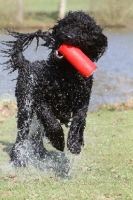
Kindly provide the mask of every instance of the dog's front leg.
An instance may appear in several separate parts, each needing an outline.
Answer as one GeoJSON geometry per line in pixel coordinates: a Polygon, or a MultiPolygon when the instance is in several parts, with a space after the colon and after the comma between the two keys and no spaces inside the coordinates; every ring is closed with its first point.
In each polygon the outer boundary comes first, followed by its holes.
{"type": "Polygon", "coordinates": [[[76,112],[73,113],[73,118],[70,128],[68,135],[67,144],[67,146],[71,153],[75,154],[79,154],[81,151],[81,146],[84,145],[83,135],[86,123],[86,115],[88,107],[86,104],[85,106],[84,106],[76,111],[76,112]]]}
{"type": "Polygon", "coordinates": [[[58,150],[63,151],[64,149],[65,144],[64,139],[64,135],[63,130],[60,124],[57,120],[53,113],[46,103],[41,103],[43,102],[36,104],[36,112],[37,116],[41,121],[44,127],[45,133],[46,131],[46,136],[50,141],[53,146],[54,147],[58,150]]]}

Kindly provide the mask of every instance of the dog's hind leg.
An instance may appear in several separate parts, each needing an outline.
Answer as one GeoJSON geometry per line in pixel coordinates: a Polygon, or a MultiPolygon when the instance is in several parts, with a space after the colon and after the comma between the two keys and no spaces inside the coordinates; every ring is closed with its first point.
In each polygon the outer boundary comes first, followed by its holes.
{"type": "Polygon", "coordinates": [[[32,162],[32,158],[44,158],[49,155],[47,151],[44,147],[43,142],[44,129],[42,129],[42,125],[38,122],[36,123],[34,120],[35,115],[30,107],[25,106],[25,102],[22,100],[20,105],[18,107],[18,118],[17,125],[18,131],[16,140],[15,144],[14,144],[10,155],[11,161],[15,167],[25,167],[28,163],[32,162]]]}
{"type": "Polygon", "coordinates": [[[35,106],[36,108],[36,112],[37,116],[40,120],[44,127],[45,133],[46,131],[46,136],[50,141],[53,146],[54,147],[58,150],[63,151],[64,149],[65,144],[64,139],[64,135],[63,130],[60,124],[56,119],[54,115],[47,105],[46,103],[41,102],[40,104],[40,102],[35,106]]]}
{"type": "MultiPolygon", "coordinates": [[[[28,158],[29,154],[28,149],[30,144],[29,137],[30,126],[32,121],[33,115],[34,109],[33,111],[34,103],[33,96],[33,92],[34,84],[33,86],[32,76],[29,76],[28,73],[28,67],[26,72],[25,69],[20,71],[18,78],[15,93],[17,100],[17,105],[18,109],[17,116],[18,120],[17,121],[17,127],[18,131],[16,141],[14,145],[13,146],[10,156],[11,160],[15,166],[25,166],[27,163],[28,158]]],[[[29,70],[29,74],[31,74],[30,72],[29,70]]]]}
{"type": "Polygon", "coordinates": [[[14,143],[10,156],[12,164],[19,167],[20,166],[26,166],[28,158],[28,148],[29,143],[28,139],[29,135],[29,130],[32,118],[33,113],[31,108],[27,106],[25,101],[27,101],[28,100],[24,97],[21,97],[21,99],[19,95],[19,99],[17,99],[18,106],[18,110],[17,117],[18,117],[17,124],[18,131],[16,140],[15,145],[14,143]]]}

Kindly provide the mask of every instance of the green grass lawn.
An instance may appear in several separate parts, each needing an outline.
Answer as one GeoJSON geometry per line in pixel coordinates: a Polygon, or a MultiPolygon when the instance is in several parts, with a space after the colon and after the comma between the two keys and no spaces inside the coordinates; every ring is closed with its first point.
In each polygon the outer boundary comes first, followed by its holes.
{"type": "MultiPolygon", "coordinates": [[[[53,158],[52,166],[53,171],[46,169],[51,165],[46,161],[38,161],[40,164],[33,163],[33,164],[24,169],[15,169],[8,163],[9,159],[9,155],[8,154],[15,139],[16,133],[16,121],[15,117],[0,118],[0,129],[0,200],[33,200],[31,199],[39,200],[45,199],[46,200],[96,200],[133,200],[133,125],[132,121],[133,117],[133,110],[114,111],[110,111],[103,109],[93,113],[88,112],[87,123],[85,134],[85,146],[80,155],[76,156],[72,155],[66,151],[65,154],[59,154],[58,151],[52,153],[56,156],[51,159],[51,162],[53,158]],[[69,173],[66,169],[69,164],[69,173]],[[62,173],[63,169],[67,174],[62,173]]],[[[49,144],[47,144],[49,150],[51,149],[49,144]]]]}

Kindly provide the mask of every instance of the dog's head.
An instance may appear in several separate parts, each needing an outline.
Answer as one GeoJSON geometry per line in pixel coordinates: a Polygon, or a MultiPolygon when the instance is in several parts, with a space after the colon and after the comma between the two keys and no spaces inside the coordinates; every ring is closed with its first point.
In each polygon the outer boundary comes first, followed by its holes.
{"type": "Polygon", "coordinates": [[[66,16],[66,17],[58,21],[58,22],[52,29],[52,37],[54,38],[55,42],[55,47],[58,48],[61,44],[66,43],[77,47],[81,49],[92,61],[96,61],[102,56],[105,51],[107,47],[107,40],[106,36],[102,33],[102,31],[101,27],[97,25],[95,21],[90,16],[85,13],[81,11],[77,11],[75,12],[69,12],[66,16]]]}

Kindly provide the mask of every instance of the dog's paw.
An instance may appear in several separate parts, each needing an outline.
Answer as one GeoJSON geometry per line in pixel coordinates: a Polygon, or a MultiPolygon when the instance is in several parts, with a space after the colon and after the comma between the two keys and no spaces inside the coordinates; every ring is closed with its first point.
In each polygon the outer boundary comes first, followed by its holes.
{"type": "Polygon", "coordinates": [[[68,148],[72,154],[80,154],[81,150],[81,144],[78,142],[76,141],[72,143],[70,141],[68,144],[68,148]]]}
{"type": "Polygon", "coordinates": [[[63,139],[59,138],[54,138],[50,140],[51,143],[53,147],[57,149],[58,150],[63,152],[64,150],[65,145],[64,140],[64,136],[63,139]]]}
{"type": "Polygon", "coordinates": [[[17,153],[13,150],[10,155],[10,162],[12,166],[17,167],[26,167],[28,164],[27,160],[24,158],[18,155],[20,154],[17,153]]]}
{"type": "Polygon", "coordinates": [[[54,148],[55,148],[60,151],[64,151],[65,144],[64,135],[62,128],[58,125],[57,126],[53,126],[53,130],[51,126],[51,131],[50,129],[49,134],[47,131],[45,136],[50,140],[50,142],[54,148]]]}
{"type": "Polygon", "coordinates": [[[19,143],[15,143],[10,154],[10,161],[13,166],[18,167],[26,167],[28,164],[28,156],[26,152],[26,148],[23,146],[21,142],[19,143]]]}
{"type": "Polygon", "coordinates": [[[21,167],[25,168],[26,167],[28,163],[23,160],[20,160],[15,158],[11,158],[10,162],[12,166],[17,168],[21,167]]]}

